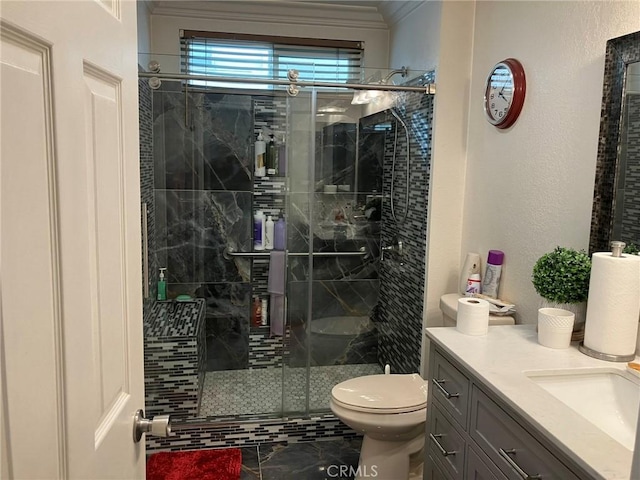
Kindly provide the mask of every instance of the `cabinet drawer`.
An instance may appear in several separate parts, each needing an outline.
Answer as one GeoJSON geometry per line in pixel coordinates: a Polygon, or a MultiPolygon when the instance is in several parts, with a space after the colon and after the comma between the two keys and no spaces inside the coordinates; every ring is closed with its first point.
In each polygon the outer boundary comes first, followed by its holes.
{"type": "Polygon", "coordinates": [[[457,432],[452,422],[439,410],[439,406],[433,401],[431,410],[428,411],[429,423],[428,451],[430,456],[437,459],[447,473],[454,479],[462,479],[464,466],[465,454],[465,441],[461,435],[457,432]]]}
{"type": "Polygon", "coordinates": [[[495,403],[474,385],[472,393],[471,418],[469,431],[470,435],[487,455],[508,478],[518,480],[525,478],[531,478],[569,480],[579,480],[576,476],[559,460],[495,403]]]}
{"type": "Polygon", "coordinates": [[[470,389],[470,383],[467,377],[462,373],[446,359],[437,352],[434,358],[433,375],[429,387],[433,397],[439,401],[447,412],[466,430],[467,426],[469,395],[470,389]]]}
{"type": "Polygon", "coordinates": [[[495,469],[492,462],[483,454],[475,451],[473,447],[469,446],[467,450],[467,454],[466,473],[465,480],[506,480],[505,476],[495,469]]]}

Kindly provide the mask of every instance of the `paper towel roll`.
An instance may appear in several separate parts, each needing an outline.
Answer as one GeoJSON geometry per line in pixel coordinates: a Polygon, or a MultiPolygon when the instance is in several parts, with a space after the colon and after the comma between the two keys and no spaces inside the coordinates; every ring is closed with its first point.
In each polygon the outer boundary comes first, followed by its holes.
{"type": "Polygon", "coordinates": [[[632,255],[623,255],[615,258],[610,252],[600,252],[592,254],[592,267],[589,288],[584,340],[585,347],[600,353],[612,355],[629,355],[635,352],[638,327],[638,320],[640,313],[640,256],[632,255]]]}
{"type": "Polygon", "coordinates": [[[489,304],[486,300],[469,297],[458,298],[458,305],[456,323],[457,330],[464,334],[471,335],[483,335],[487,333],[489,321],[489,304]]]}

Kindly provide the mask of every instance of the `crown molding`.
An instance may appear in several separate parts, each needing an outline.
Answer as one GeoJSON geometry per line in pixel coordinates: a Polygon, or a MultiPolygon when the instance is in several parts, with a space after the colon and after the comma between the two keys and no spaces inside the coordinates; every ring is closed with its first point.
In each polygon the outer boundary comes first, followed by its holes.
{"type": "Polygon", "coordinates": [[[311,24],[325,26],[388,30],[388,25],[376,6],[380,2],[352,2],[348,3],[336,1],[276,0],[193,1],[189,0],[153,0],[151,5],[153,15],[192,17],[231,21],[265,22],[283,24],[307,25],[311,24]]]}
{"type": "Polygon", "coordinates": [[[379,3],[378,9],[382,14],[388,25],[391,26],[396,25],[412,13],[417,8],[426,2],[428,0],[381,0],[379,3]]]}

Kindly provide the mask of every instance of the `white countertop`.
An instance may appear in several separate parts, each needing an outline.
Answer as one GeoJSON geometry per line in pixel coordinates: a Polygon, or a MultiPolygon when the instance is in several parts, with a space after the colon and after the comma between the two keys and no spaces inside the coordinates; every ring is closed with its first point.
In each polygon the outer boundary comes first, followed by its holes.
{"type": "Polygon", "coordinates": [[[517,325],[513,326],[491,326],[487,335],[471,336],[462,334],[453,327],[435,327],[426,329],[427,336],[463,365],[500,399],[532,423],[552,442],[596,478],[611,480],[629,480],[632,461],[632,452],[596,427],[532,381],[524,372],[539,370],[558,370],[582,368],[609,368],[626,370],[626,362],[609,362],[596,359],[582,354],[575,343],[568,349],[551,349],[538,344],[535,325],[517,325]]]}

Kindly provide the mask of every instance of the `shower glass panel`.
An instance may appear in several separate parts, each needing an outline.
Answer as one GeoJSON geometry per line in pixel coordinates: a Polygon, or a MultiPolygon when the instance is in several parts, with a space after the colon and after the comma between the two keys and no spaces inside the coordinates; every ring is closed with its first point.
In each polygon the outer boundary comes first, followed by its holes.
{"type": "MultiPolygon", "coordinates": [[[[395,208],[400,215],[406,210],[405,191],[409,184],[425,186],[408,200],[426,212],[427,163],[432,97],[416,92],[376,92],[375,101],[367,105],[353,104],[355,90],[302,87],[296,97],[287,94],[285,86],[246,88],[187,83],[184,79],[161,79],[159,88],[149,88],[149,78],[140,79],[141,169],[143,197],[148,206],[150,297],[145,300],[145,378],[148,414],[173,413],[178,421],[250,421],[304,416],[328,411],[330,391],[336,383],[357,376],[381,373],[385,362],[396,372],[416,369],[396,362],[397,330],[388,322],[403,291],[386,294],[403,283],[397,279],[414,274],[400,257],[386,253],[382,264],[381,247],[401,240],[424,256],[423,245],[412,246],[412,235],[424,242],[424,232],[400,231],[390,215],[391,180],[393,176],[395,208]],[[271,257],[268,251],[255,251],[253,243],[253,218],[256,210],[286,222],[286,250],[283,258],[271,257]],[[254,143],[260,130],[268,144],[272,133],[282,168],[275,176],[257,177],[254,171],[254,143]],[[155,301],[159,268],[167,268],[168,301],[155,301]],[[274,299],[273,261],[285,264],[278,281],[284,282],[284,295],[274,299]],[[270,317],[264,326],[255,316],[255,301],[267,300],[270,317]],[[412,166],[407,170],[405,133],[397,117],[408,125],[412,166]]],[[[141,65],[157,60],[165,72],[179,73],[179,62],[174,56],[141,56],[141,65]]],[[[417,342],[419,355],[419,335],[399,343],[417,342]]]]}

